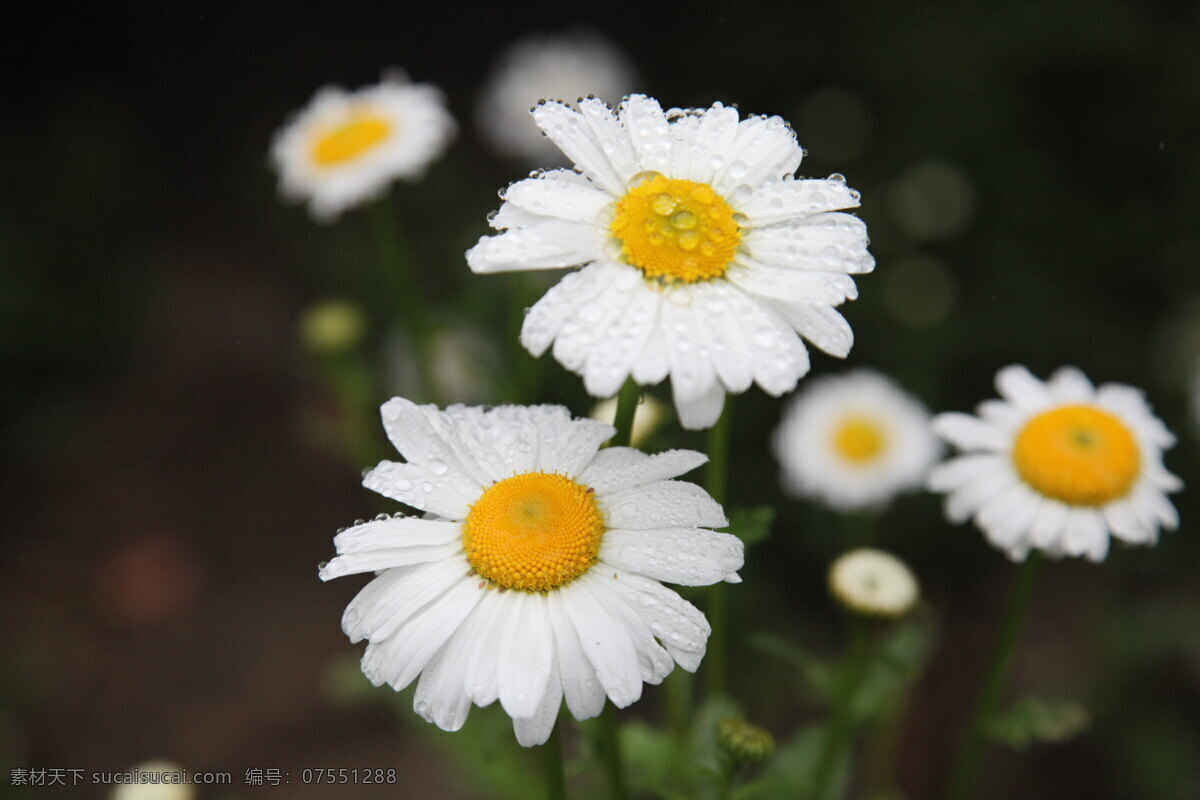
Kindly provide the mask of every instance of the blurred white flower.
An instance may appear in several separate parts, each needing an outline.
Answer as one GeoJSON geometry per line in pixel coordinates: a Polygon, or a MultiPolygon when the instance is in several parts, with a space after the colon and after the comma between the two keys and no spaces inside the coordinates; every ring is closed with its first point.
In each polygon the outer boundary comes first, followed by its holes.
{"type": "Polygon", "coordinates": [[[1176,439],[1152,412],[1140,390],[1119,383],[1095,387],[1079,369],[1062,367],[1043,383],[1022,366],[1014,365],[998,371],[995,383],[1004,400],[986,400],[977,407],[977,416],[946,412],[935,417],[934,428],[942,437],[966,452],[932,469],[928,482],[931,491],[946,493],[946,516],[958,524],[973,517],[989,541],[1015,561],[1023,561],[1031,549],[1041,549],[1052,557],[1085,555],[1094,562],[1102,561],[1109,550],[1110,535],[1131,544],[1156,544],[1160,528],[1176,529],[1180,518],[1165,494],[1183,488],[1180,479],[1165,469],[1161,455],[1176,439]]]}
{"type": "Polygon", "coordinates": [[[540,130],[529,114],[530,109],[544,99],[559,100],[572,104],[581,97],[593,96],[613,103],[633,90],[634,70],[627,56],[599,35],[589,30],[561,35],[533,35],[514,42],[502,53],[480,95],[476,107],[477,128],[498,153],[527,161],[532,165],[562,163],[562,153],[540,130]]]}
{"type": "Polygon", "coordinates": [[[137,765],[127,770],[138,780],[114,786],[109,795],[110,800],[191,800],[197,795],[194,785],[181,781],[185,776],[184,768],[171,762],[163,760],[151,760],[137,765]]]}
{"type": "Polygon", "coordinates": [[[385,194],[393,179],[415,179],[421,177],[429,163],[444,150],[455,133],[456,125],[446,109],[440,90],[429,84],[413,84],[401,70],[386,71],[380,83],[351,92],[333,85],[319,89],[312,101],[275,134],[270,154],[280,177],[280,192],[288,199],[308,202],[312,217],[323,222],[331,221],[345,210],[385,194]]]}
{"type": "Polygon", "coordinates": [[[930,428],[930,414],[923,404],[885,375],[870,370],[859,370],[838,376],[826,376],[812,381],[788,403],[771,442],[781,466],[784,488],[793,494],[815,498],[841,511],[886,505],[901,491],[919,488],[928,470],[942,452],[940,444],[930,428]]]}
{"type": "Polygon", "coordinates": [[[919,588],[915,576],[904,562],[887,552],[868,548],[859,548],[841,555],[830,567],[828,579],[830,589],[835,598],[851,611],[870,616],[897,617],[909,611],[919,598],[919,588]]]}
{"type": "Polygon", "coordinates": [[[447,731],[460,729],[473,702],[484,707],[499,699],[524,747],[545,743],[564,702],[578,720],[597,716],[608,699],[621,708],[641,698],[644,683],[659,684],[677,664],[692,672],[700,665],[711,629],[702,613],[658,581],[695,585],[740,581],[744,545],[736,536],[711,530],[729,525],[722,509],[701,487],[673,479],[707,461],[703,454],[678,449],[650,456],[628,447],[599,447],[616,433],[612,425],[574,418],[562,406],[437,407],[394,398],[381,408],[385,429],[405,462],[382,462],[364,477],[364,486],[427,513],[422,517],[380,517],[340,532],[334,540],[338,556],[320,568],[322,580],[368,572],[374,576],[344,611],[343,628],[352,641],[368,640],[361,667],[372,683],[401,690],[420,677],[414,696],[415,712],[447,731]]]}
{"type": "Polygon", "coordinates": [[[577,111],[559,102],[545,102],[533,112],[538,125],[582,170],[549,170],[507,187],[501,209],[489,219],[500,234],[484,238],[466,254],[471,268],[480,273],[583,266],[548,291],[526,314],[520,340],[535,357],[550,349],[564,367],[583,376],[585,389],[595,397],[613,397],[628,377],[645,386],[670,377],[678,418],[685,429],[710,428],[720,416],[726,392],[741,393],[754,383],[776,396],[792,390],[811,365],[801,336],[832,355],[843,358],[852,347],[853,331],[835,307],[858,295],[852,275],[873,270],[863,221],[839,210],[857,207],[860,199],[839,174],[826,179],[795,179],[803,153],[792,131],[780,117],[739,117],[738,111],[718,103],[709,108],[664,111],[655,99],[633,94],[614,111],[597,99],[584,100],[577,111]]]}

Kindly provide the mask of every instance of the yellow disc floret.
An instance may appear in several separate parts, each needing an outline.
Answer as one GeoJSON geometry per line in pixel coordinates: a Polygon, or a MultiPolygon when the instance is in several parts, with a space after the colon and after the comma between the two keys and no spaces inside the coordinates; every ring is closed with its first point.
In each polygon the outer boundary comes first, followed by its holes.
{"type": "Polygon", "coordinates": [[[574,580],[596,563],[605,526],[603,518],[591,489],[561,475],[533,472],[513,476],[491,485],[471,507],[463,526],[463,544],[468,561],[478,575],[499,587],[534,592],[545,592],[574,580]]]}
{"type": "Polygon", "coordinates": [[[1088,405],[1070,405],[1043,412],[1030,419],[1016,437],[1012,455],[1017,472],[1026,483],[1043,495],[1073,505],[1100,506],[1127,495],[1140,471],[1140,455],[1138,446],[1128,427],[1111,413],[1088,405]]]}
{"type": "Polygon", "coordinates": [[[833,441],[836,452],[844,459],[857,465],[863,465],[876,459],[883,451],[887,442],[886,433],[878,423],[864,416],[849,416],[840,422],[834,434],[833,441]]]}
{"type": "Polygon", "coordinates": [[[312,139],[311,150],[312,159],[318,165],[324,167],[336,166],[360,157],[389,136],[392,131],[392,124],[386,119],[378,115],[358,110],[339,123],[322,128],[312,139]]]}
{"type": "Polygon", "coordinates": [[[629,190],[617,203],[610,231],[621,243],[621,258],[651,278],[666,282],[681,281],[691,283],[723,276],[740,242],[741,234],[732,209],[708,184],[655,175],[629,190]]]}

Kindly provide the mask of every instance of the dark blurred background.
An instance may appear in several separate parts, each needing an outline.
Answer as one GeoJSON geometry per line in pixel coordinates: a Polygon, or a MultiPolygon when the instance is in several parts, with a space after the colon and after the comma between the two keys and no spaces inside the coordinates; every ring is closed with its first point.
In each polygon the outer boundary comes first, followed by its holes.
{"type": "MultiPolygon", "coordinates": [[[[800,173],[818,177],[841,171],[862,194],[878,270],[859,281],[862,298],[845,309],[858,341],[846,364],[815,355],[814,373],[866,365],[888,372],[935,410],[966,410],[992,393],[991,376],[1004,363],[1023,362],[1042,378],[1062,363],[1078,364],[1095,380],[1141,385],[1180,442],[1165,460],[1190,486],[1175,498],[1184,526],[1150,550],[1115,549],[1105,564],[1057,563],[1045,571],[1015,666],[1012,692],[1067,696],[1088,706],[1092,727],[1072,742],[989,756],[983,798],[1200,798],[1200,583],[1197,572],[1200,465],[1188,391],[1200,361],[1200,4],[1097,0],[1092,2],[764,4],[741,2],[594,7],[347,5],[132,3],[89,8],[28,6],[5,14],[7,124],[0,125],[0,353],[5,371],[0,448],[4,577],[0,584],[0,794],[24,796],[7,785],[11,766],[118,770],[155,757],[240,778],[246,768],[397,767],[403,789],[358,788],[352,796],[489,797],[480,777],[449,769],[443,736],[365,685],[338,619],[360,582],[319,583],[315,564],[331,556],[334,529],[386,508],[357,485],[361,467],[339,447],[338,402],[296,335],[303,309],[330,295],[364,300],[363,265],[374,257],[359,214],[326,228],[278,201],[266,154],[274,130],[323,83],[363,86],[392,64],[444,89],[461,135],[424,181],[396,188],[419,281],[446,322],[497,332],[496,373],[511,371],[513,314],[494,298],[504,278],[471,276],[461,254],[483,233],[498,190],[529,167],[491,155],[474,128],[474,98],[500,49],[526,32],[594,29],[629,53],[643,90],[676,107],[723,101],[791,120],[809,154],[800,173]]],[[[882,544],[906,558],[921,578],[940,637],[928,671],[914,689],[896,751],[902,789],[913,799],[937,794],[987,657],[1013,568],[971,527],[945,524],[935,497],[907,496],[882,517],[882,544]]],[[[824,569],[845,544],[845,522],[816,506],[781,500],[766,443],[780,405],[756,389],[735,401],[733,502],[780,504],[771,540],[752,551],[734,612],[823,656],[841,648],[841,618],[825,595],[824,569]]],[[[735,679],[748,713],[782,739],[822,713],[782,663],[735,640],[735,679]]],[[[576,379],[546,360],[538,399],[591,409],[576,379]]],[[[329,789],[293,785],[200,790],[199,797],[329,797],[329,789]]],[[[659,698],[651,689],[633,714],[652,714],[659,698]]],[[[670,425],[649,448],[679,443],[670,425]]],[[[102,796],[87,786],[69,796],[102,796]]]]}

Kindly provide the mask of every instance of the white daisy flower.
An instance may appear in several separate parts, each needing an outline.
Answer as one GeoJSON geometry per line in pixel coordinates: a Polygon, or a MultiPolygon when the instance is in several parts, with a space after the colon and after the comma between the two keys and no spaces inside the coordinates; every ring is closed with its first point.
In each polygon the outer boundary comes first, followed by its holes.
{"type": "Polygon", "coordinates": [[[929,469],[941,454],[941,444],[930,428],[930,414],[922,403],[883,374],[865,369],[838,376],[825,376],[814,381],[788,403],[771,443],[781,466],[784,488],[794,495],[813,497],[839,510],[879,507],[891,501],[898,493],[919,487],[929,469]]]}
{"type": "Polygon", "coordinates": [[[1176,439],[1153,413],[1139,390],[1122,384],[1105,384],[1097,388],[1078,370],[1069,366],[1058,370],[1046,383],[1036,379],[1024,366],[1012,365],[997,372],[996,387],[1005,400],[986,400],[979,405],[976,417],[960,413],[943,413],[934,418],[934,428],[940,435],[966,453],[934,468],[927,480],[931,491],[947,493],[946,514],[952,522],[963,522],[972,517],[991,543],[1019,562],[1033,549],[1040,549],[1053,557],[1085,555],[1094,562],[1102,561],[1108,552],[1110,535],[1131,544],[1156,544],[1160,528],[1176,529],[1179,515],[1165,494],[1182,489],[1182,482],[1163,467],[1162,454],[1176,439]]]}
{"type": "Polygon", "coordinates": [[[330,222],[343,211],[383,195],[394,178],[418,179],[431,161],[442,153],[457,129],[445,106],[440,90],[429,84],[412,84],[402,71],[388,70],[380,83],[351,92],[333,85],[320,89],[309,104],[275,134],[270,154],[280,177],[280,193],[291,200],[308,201],[311,214],[318,221],[330,222]]]}
{"type": "Polygon", "coordinates": [[[607,697],[620,708],[639,700],[643,683],[660,683],[676,664],[694,672],[703,657],[710,628],[702,613],[658,581],[692,585],[739,581],[744,549],[737,537],[708,529],[728,525],[721,507],[700,487],[671,479],[707,461],[703,454],[678,449],[651,456],[627,447],[598,448],[616,432],[611,425],[572,417],[562,406],[450,407],[444,411],[395,398],[381,407],[385,429],[406,463],[382,462],[365,476],[364,486],[427,513],[425,518],[381,517],[343,531],[334,539],[339,556],[320,568],[322,580],[363,572],[378,573],[344,611],[343,628],[352,641],[369,640],[361,667],[372,683],[402,689],[420,676],[413,703],[418,714],[449,732],[462,727],[472,702],[483,707],[498,699],[512,719],[517,739],[525,747],[544,743],[553,727],[562,699],[578,720],[598,715],[607,697]]]}
{"type": "Polygon", "coordinates": [[[499,153],[537,164],[561,161],[562,154],[531,120],[528,110],[545,98],[577,98],[588,95],[612,101],[621,98],[633,89],[634,71],[626,55],[596,33],[586,31],[563,35],[535,35],[518,40],[502,53],[480,96],[476,107],[477,127],[499,153]]]}
{"type": "Polygon", "coordinates": [[[904,562],[887,552],[869,548],[859,548],[843,554],[831,565],[828,578],[830,589],[835,598],[851,611],[871,616],[898,617],[909,611],[919,598],[919,587],[915,576],[904,562]]]}
{"type": "Polygon", "coordinates": [[[791,129],[778,117],[739,118],[737,110],[718,103],[707,109],[663,111],[655,99],[633,94],[615,113],[597,98],[584,99],[576,110],[560,102],[544,102],[532,112],[538,125],[582,171],[552,169],[511,185],[490,225],[504,233],[484,238],[466,254],[473,271],[487,272],[584,266],[555,285],[527,314],[521,333],[522,344],[536,357],[552,346],[555,359],[581,376],[590,395],[613,396],[629,375],[639,384],[654,384],[671,375],[675,404],[684,428],[710,428],[720,416],[725,392],[741,393],[754,382],[775,396],[791,390],[809,368],[809,357],[798,333],[834,356],[845,357],[852,344],[852,329],[834,307],[858,294],[851,274],[873,270],[863,221],[836,210],[857,207],[859,198],[838,175],[821,181],[793,178],[803,153],[791,129]]]}

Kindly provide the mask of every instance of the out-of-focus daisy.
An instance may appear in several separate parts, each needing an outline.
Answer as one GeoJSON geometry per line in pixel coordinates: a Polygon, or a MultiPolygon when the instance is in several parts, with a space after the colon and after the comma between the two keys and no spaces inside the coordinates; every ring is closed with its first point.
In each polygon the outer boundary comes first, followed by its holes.
{"type": "Polygon", "coordinates": [[[161,760],[153,760],[138,764],[123,773],[124,776],[132,776],[135,780],[115,786],[109,794],[110,800],[191,800],[197,795],[194,785],[187,782],[188,776],[186,769],[169,761],[161,760]]]}
{"type": "Polygon", "coordinates": [[[844,375],[824,377],[812,382],[788,404],[772,441],[785,488],[794,494],[816,498],[835,508],[843,510],[882,506],[892,500],[896,494],[920,486],[928,470],[941,453],[941,445],[930,428],[930,415],[924,405],[889,378],[875,371],[859,370],[844,375]]]}
{"type": "Polygon", "coordinates": [[[1022,366],[1012,365],[997,372],[996,387],[1005,400],[986,400],[977,407],[978,417],[960,413],[939,414],[934,421],[935,431],[966,453],[934,468],[928,479],[930,490],[947,493],[946,514],[951,521],[962,522],[973,517],[991,543],[1019,562],[1035,547],[1054,557],[1086,555],[1091,561],[1102,561],[1108,552],[1110,535],[1131,544],[1156,544],[1160,528],[1175,529],[1179,516],[1165,494],[1182,489],[1182,482],[1163,467],[1162,454],[1176,439],[1153,414],[1139,389],[1119,384],[1104,384],[1097,388],[1077,369],[1064,366],[1043,383],[1022,366]]]}
{"type": "Polygon", "coordinates": [[[831,566],[829,572],[829,586],[834,597],[851,611],[871,616],[898,617],[907,612],[918,600],[919,590],[916,578],[904,562],[887,552],[869,548],[859,548],[843,554],[831,566]]]}
{"type": "Polygon", "coordinates": [[[801,335],[832,355],[845,356],[853,343],[852,329],[834,307],[858,294],[851,274],[872,271],[863,221],[837,210],[858,206],[858,195],[838,176],[814,181],[793,178],[803,153],[791,129],[780,117],[739,118],[738,110],[716,103],[711,108],[663,111],[655,99],[633,94],[615,113],[599,99],[582,100],[578,111],[560,102],[544,102],[532,112],[537,123],[581,171],[549,170],[511,185],[490,224],[503,233],[484,238],[466,254],[473,271],[488,272],[585,266],[562,279],[527,313],[521,334],[522,344],[536,356],[552,346],[556,360],[583,377],[588,392],[597,397],[613,396],[628,376],[644,386],[671,377],[675,403],[684,428],[711,427],[720,415],[726,391],[740,394],[754,382],[775,396],[791,390],[810,367],[801,335]]]}
{"type": "Polygon", "coordinates": [[[626,447],[598,448],[616,432],[609,424],[574,418],[561,406],[450,407],[444,411],[395,398],[381,408],[386,431],[406,463],[382,462],[364,478],[364,486],[426,512],[425,518],[382,517],[343,531],[334,539],[339,556],[321,568],[322,580],[363,572],[379,573],[346,608],[342,626],[352,641],[368,639],[362,670],[374,684],[401,689],[420,676],[414,699],[416,713],[447,731],[460,729],[472,702],[483,707],[498,699],[513,721],[516,737],[525,747],[543,743],[552,729],[562,700],[579,720],[599,715],[607,696],[619,708],[638,700],[644,682],[658,684],[677,664],[693,672],[703,657],[710,628],[702,613],[658,581],[695,585],[737,581],[744,554],[738,538],[708,529],[728,524],[721,508],[702,488],[672,479],[706,461],[704,454],[677,450],[650,456],[626,447]]]}
{"type": "Polygon", "coordinates": [[[589,95],[613,102],[633,90],[634,70],[626,55],[596,33],[586,31],[562,35],[534,35],[518,40],[502,53],[479,98],[476,109],[477,127],[498,152],[537,164],[553,163],[562,159],[562,154],[531,120],[528,110],[544,99],[557,98],[570,101],[589,95]]]}
{"type": "Polygon", "coordinates": [[[275,134],[271,150],[272,161],[280,176],[280,191],[286,198],[308,202],[313,218],[329,222],[343,211],[384,194],[393,179],[419,179],[430,162],[443,151],[454,134],[456,125],[445,107],[440,90],[429,84],[412,84],[402,71],[388,70],[380,83],[351,92],[333,85],[319,89],[312,101],[275,134]]]}

